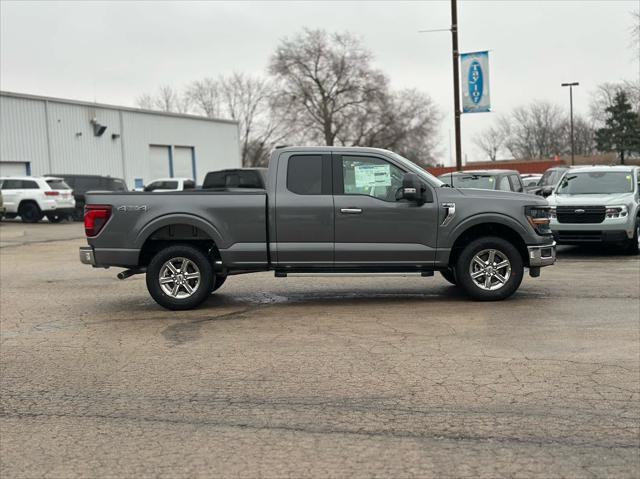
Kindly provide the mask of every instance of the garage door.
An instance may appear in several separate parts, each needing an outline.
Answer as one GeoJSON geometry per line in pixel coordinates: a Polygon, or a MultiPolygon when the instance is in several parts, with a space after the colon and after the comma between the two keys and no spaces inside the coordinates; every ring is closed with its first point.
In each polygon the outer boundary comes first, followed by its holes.
{"type": "Polygon", "coordinates": [[[158,178],[163,178],[170,177],[170,147],[165,145],[149,145],[149,169],[150,177],[145,179],[146,183],[158,178]]]}
{"type": "Polygon", "coordinates": [[[174,177],[185,177],[194,179],[193,148],[190,147],[174,146],[173,165],[173,169],[174,177]]]}
{"type": "Polygon", "coordinates": [[[0,176],[22,176],[30,174],[29,168],[29,164],[26,162],[0,162],[0,176]]]}

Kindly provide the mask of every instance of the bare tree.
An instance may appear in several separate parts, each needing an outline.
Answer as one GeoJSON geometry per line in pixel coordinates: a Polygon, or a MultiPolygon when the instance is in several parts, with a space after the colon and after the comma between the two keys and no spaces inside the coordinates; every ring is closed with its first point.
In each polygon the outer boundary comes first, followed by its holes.
{"type": "MultiPolygon", "coordinates": [[[[578,115],[574,115],[574,136],[575,154],[586,156],[596,153],[595,136],[595,132],[596,130],[592,122],[583,117],[578,115]]],[[[567,137],[565,141],[567,145],[567,151],[564,153],[569,153],[571,144],[569,119],[567,119],[564,129],[567,137]]]]}
{"type": "Polygon", "coordinates": [[[426,95],[415,90],[390,92],[386,75],[371,66],[371,55],[356,38],[347,33],[332,34],[319,30],[305,30],[302,34],[282,42],[271,59],[270,71],[280,83],[280,94],[277,102],[289,109],[283,116],[287,124],[293,127],[289,137],[297,135],[301,142],[369,146],[391,149],[419,163],[427,165],[433,162],[433,152],[436,142],[436,131],[440,116],[431,99],[426,95]]]}
{"type": "Polygon", "coordinates": [[[547,158],[564,153],[566,149],[566,135],[563,128],[567,117],[559,106],[548,102],[538,101],[525,106],[515,108],[511,114],[505,117],[501,117],[499,121],[506,138],[505,145],[514,157],[524,159],[547,158]]]}
{"type": "Polygon", "coordinates": [[[490,161],[496,161],[499,152],[503,146],[506,138],[505,128],[491,126],[474,138],[474,144],[484,153],[489,157],[490,161]]]}
{"type": "Polygon", "coordinates": [[[190,109],[190,100],[186,95],[182,95],[178,90],[171,86],[167,85],[162,85],[158,90],[157,94],[143,94],[137,98],[136,103],[140,108],[177,113],[188,113],[190,109]]]}
{"type": "Polygon", "coordinates": [[[440,114],[429,96],[413,89],[408,89],[397,92],[381,91],[367,103],[362,104],[352,116],[348,125],[345,125],[337,139],[341,144],[373,147],[389,149],[423,166],[431,166],[435,161],[433,155],[437,138],[437,129],[440,119],[440,114]]]}
{"type": "Polygon", "coordinates": [[[186,95],[194,106],[196,112],[201,113],[210,118],[220,117],[220,103],[221,101],[220,82],[212,78],[206,78],[192,82],[186,89],[186,95]]]}
{"type": "Polygon", "coordinates": [[[274,106],[274,88],[272,82],[263,78],[250,76],[239,73],[235,73],[228,77],[222,77],[219,82],[219,87],[222,111],[225,117],[238,121],[240,138],[240,144],[243,166],[257,166],[266,163],[269,152],[276,142],[285,135],[284,121],[274,106]]]}
{"type": "Polygon", "coordinates": [[[294,107],[291,111],[296,121],[301,122],[310,135],[328,145],[333,145],[339,135],[343,135],[346,128],[359,107],[371,101],[387,84],[386,77],[370,65],[371,55],[358,40],[348,33],[330,35],[323,30],[306,30],[292,39],[286,39],[281,42],[271,60],[269,70],[281,84],[281,93],[284,101],[294,107]]]}

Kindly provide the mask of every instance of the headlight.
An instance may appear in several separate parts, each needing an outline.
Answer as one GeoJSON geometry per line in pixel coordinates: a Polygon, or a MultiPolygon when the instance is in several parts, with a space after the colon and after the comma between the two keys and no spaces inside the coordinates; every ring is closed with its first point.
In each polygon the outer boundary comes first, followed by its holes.
{"type": "Polygon", "coordinates": [[[606,218],[613,218],[626,217],[628,213],[628,208],[624,205],[618,205],[614,206],[606,206],[606,218]]]}
{"type": "Polygon", "coordinates": [[[557,217],[556,211],[556,207],[554,206],[550,206],[549,209],[549,214],[551,219],[556,219],[557,217]]]}
{"type": "MultiPolygon", "coordinates": [[[[551,214],[551,207],[545,206],[527,206],[525,209],[525,214],[529,223],[537,233],[543,235],[552,233],[549,226],[551,214]]],[[[553,208],[553,209],[555,213],[555,208],[553,208]]]]}

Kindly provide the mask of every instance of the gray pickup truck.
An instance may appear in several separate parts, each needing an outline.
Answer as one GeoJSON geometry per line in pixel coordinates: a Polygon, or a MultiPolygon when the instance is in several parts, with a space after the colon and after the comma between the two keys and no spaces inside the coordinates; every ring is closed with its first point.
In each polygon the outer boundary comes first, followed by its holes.
{"type": "Polygon", "coordinates": [[[546,199],[526,194],[489,190],[452,188],[403,157],[389,151],[371,148],[311,147],[287,147],[274,150],[270,161],[265,189],[196,190],[149,194],[142,192],[88,192],[85,213],[85,228],[89,246],[80,248],[80,260],[95,267],[123,267],[119,279],[144,272],[149,293],[163,307],[177,310],[195,308],[224,283],[228,275],[273,270],[278,278],[294,273],[417,273],[431,277],[436,270],[475,300],[501,300],[515,293],[523,278],[525,266],[533,277],[539,276],[540,268],[555,263],[555,245],[549,225],[549,208],[546,199]]]}

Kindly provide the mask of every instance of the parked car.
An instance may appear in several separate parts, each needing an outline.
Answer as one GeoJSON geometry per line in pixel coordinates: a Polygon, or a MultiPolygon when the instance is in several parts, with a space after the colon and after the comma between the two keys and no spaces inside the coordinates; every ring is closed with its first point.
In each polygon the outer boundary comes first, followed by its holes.
{"type": "Polygon", "coordinates": [[[72,215],[75,208],[75,201],[70,187],[60,177],[4,177],[0,178],[0,185],[6,210],[5,216],[10,219],[20,215],[23,222],[32,223],[39,222],[45,215],[50,222],[58,222],[72,215]]]}
{"type": "Polygon", "coordinates": [[[552,194],[556,186],[564,174],[570,167],[562,166],[560,167],[554,167],[545,171],[538,183],[538,187],[532,188],[527,192],[545,197],[547,197],[552,194]]]}
{"type": "Polygon", "coordinates": [[[6,211],[6,209],[4,206],[3,199],[1,191],[0,192],[0,221],[3,219],[6,211]]]}
{"type": "Polygon", "coordinates": [[[629,254],[638,254],[638,239],[640,235],[640,167],[632,166],[593,166],[567,170],[558,185],[554,193],[548,199],[551,206],[551,229],[558,244],[580,244],[621,243],[629,254]]]}
{"type": "Polygon", "coordinates": [[[523,182],[524,188],[526,192],[529,192],[538,186],[539,182],[542,177],[542,174],[521,174],[521,178],[523,182]]]}
{"type": "Polygon", "coordinates": [[[264,189],[266,184],[267,168],[239,168],[237,169],[228,169],[210,172],[206,175],[202,185],[202,189],[231,188],[253,188],[264,189]]]}
{"type": "Polygon", "coordinates": [[[56,175],[52,174],[48,176],[53,176],[63,178],[65,182],[73,190],[73,194],[75,201],[75,208],[72,215],[73,219],[77,221],[82,221],[84,215],[85,195],[87,191],[127,191],[127,187],[125,181],[119,178],[114,178],[109,176],[93,175],[67,174],[56,175]]]}
{"type": "Polygon", "coordinates": [[[189,178],[161,178],[153,181],[144,187],[144,192],[160,192],[181,191],[195,189],[196,185],[193,179],[189,178]]]}
{"type": "Polygon", "coordinates": [[[471,170],[447,173],[439,176],[439,179],[450,186],[457,188],[472,188],[507,191],[520,192],[524,191],[523,183],[519,174],[516,170],[508,170],[492,169],[490,170],[471,170]]]}
{"type": "Polygon", "coordinates": [[[140,193],[88,193],[85,223],[88,246],[80,248],[80,261],[98,267],[118,266],[129,269],[118,274],[121,279],[144,272],[148,290],[157,303],[168,309],[189,309],[197,306],[224,283],[227,275],[273,270],[278,278],[294,272],[411,272],[431,276],[435,270],[476,300],[502,300],[517,291],[527,266],[531,276],[539,276],[540,268],[555,263],[555,247],[549,226],[549,208],[546,199],[510,192],[451,188],[407,159],[387,150],[353,147],[288,147],[274,150],[269,165],[266,190],[250,189],[199,190],[171,196],[140,193]]]}

